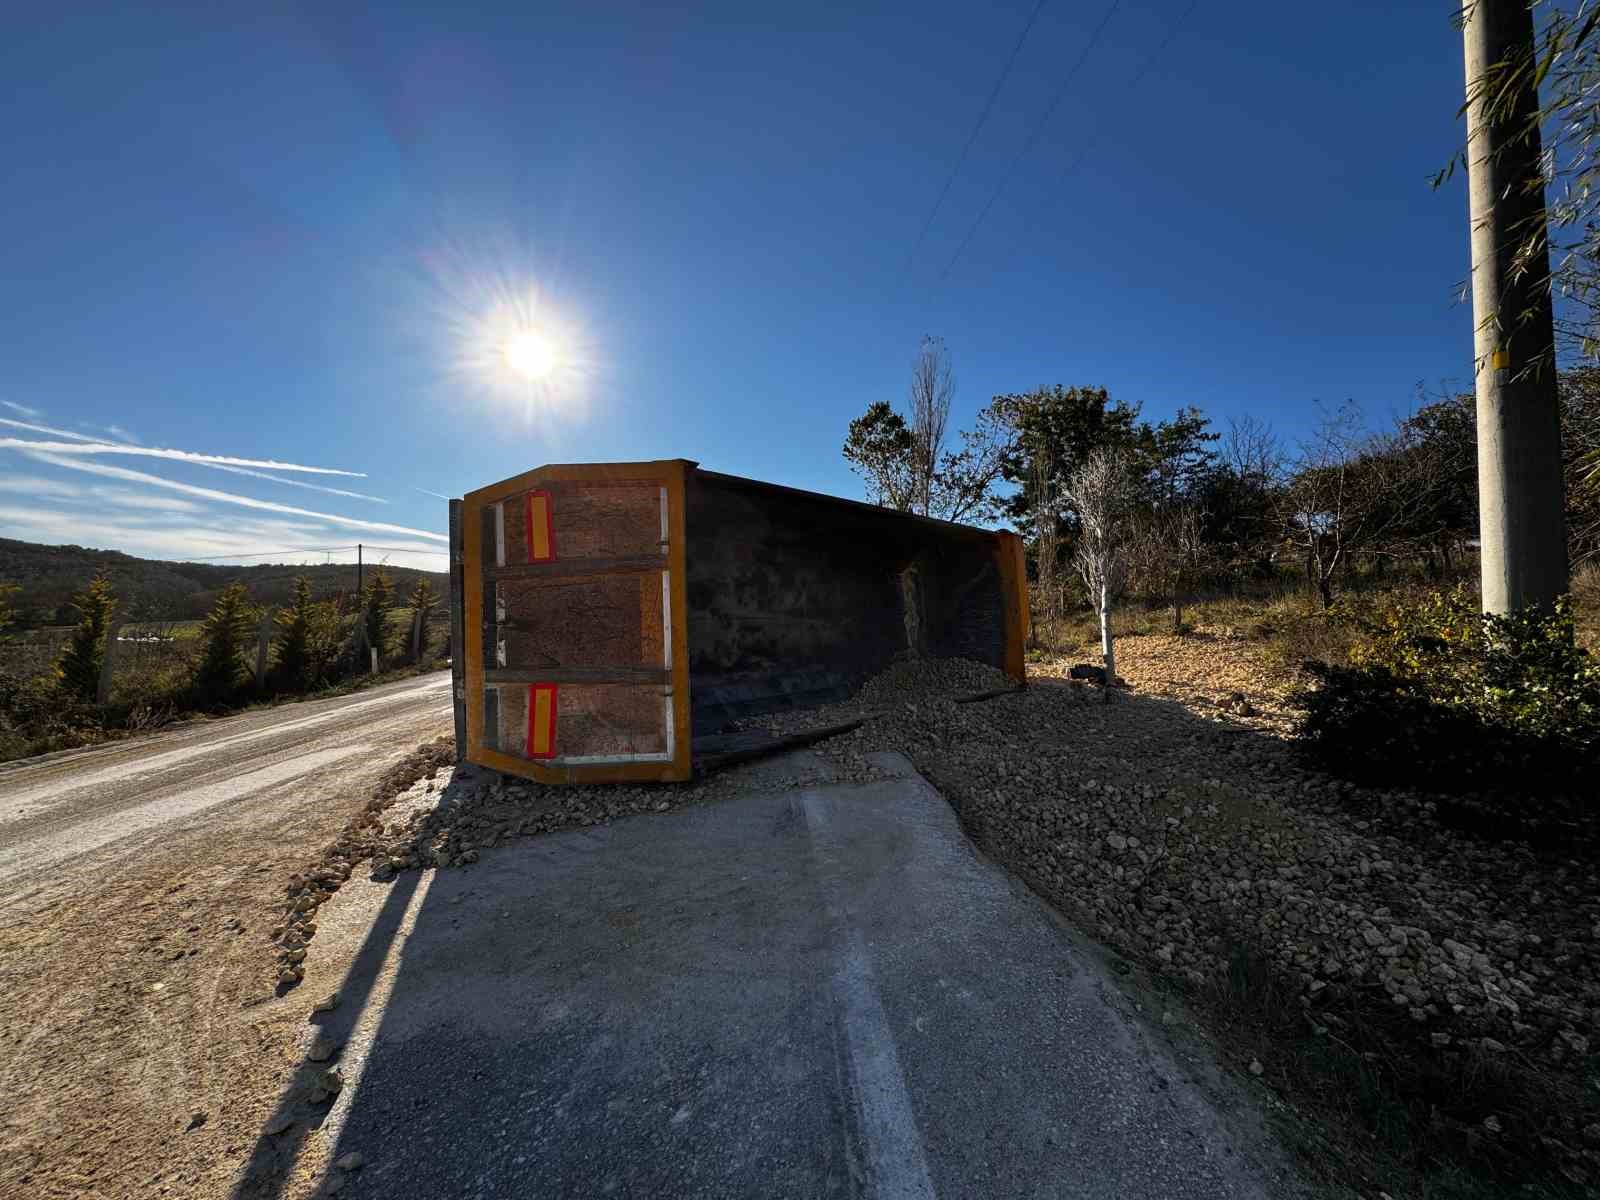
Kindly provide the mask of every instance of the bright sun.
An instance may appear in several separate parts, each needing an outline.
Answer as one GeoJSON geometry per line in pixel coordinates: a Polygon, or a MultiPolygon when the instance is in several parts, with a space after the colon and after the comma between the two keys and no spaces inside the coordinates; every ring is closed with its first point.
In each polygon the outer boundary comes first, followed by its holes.
{"type": "Polygon", "coordinates": [[[523,330],[506,341],[502,348],[503,359],[510,368],[528,380],[538,380],[546,378],[560,363],[560,356],[554,343],[544,334],[536,330],[523,330]]]}

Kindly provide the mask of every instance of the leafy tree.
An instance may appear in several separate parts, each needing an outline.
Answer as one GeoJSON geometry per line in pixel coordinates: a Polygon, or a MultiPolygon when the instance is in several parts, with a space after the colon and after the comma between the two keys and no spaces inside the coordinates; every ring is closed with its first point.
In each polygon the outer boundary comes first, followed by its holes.
{"type": "MultiPolygon", "coordinates": [[[[960,432],[961,450],[940,452],[931,475],[925,474],[929,460],[924,439],[889,403],[880,401],[869,405],[864,415],[851,421],[843,449],[843,456],[866,482],[871,500],[881,506],[958,522],[995,514],[994,488],[1001,477],[1011,433],[989,408],[980,413],[973,429],[960,432]]],[[[943,426],[938,431],[942,445],[943,426]]]]}
{"type": "Polygon", "coordinates": [[[110,624],[117,605],[117,599],[107,574],[102,570],[73,599],[72,604],[79,618],[70,642],[56,666],[62,686],[74,697],[87,701],[96,700],[110,624]]]}
{"type": "Polygon", "coordinates": [[[1017,488],[1002,504],[1003,511],[1025,532],[1032,534],[1040,501],[1039,488],[1060,490],[1095,450],[1133,447],[1139,407],[1112,402],[1105,388],[1053,386],[1026,393],[995,396],[988,409],[992,420],[1012,433],[1000,463],[1000,477],[1017,488]],[[1038,470],[1035,459],[1048,463],[1047,471],[1038,470]]]}
{"type": "Polygon", "coordinates": [[[1421,557],[1433,573],[1436,554],[1446,570],[1450,568],[1453,546],[1477,533],[1478,518],[1475,397],[1470,394],[1458,394],[1427,402],[1399,423],[1397,450],[1403,457],[1404,488],[1412,497],[1411,509],[1401,534],[1411,545],[1407,548],[1421,557]]]}
{"type": "Polygon", "coordinates": [[[318,687],[331,677],[345,645],[343,633],[343,620],[338,602],[332,599],[313,604],[309,611],[307,649],[307,688],[318,687]]]}
{"type": "Polygon", "coordinates": [[[843,449],[843,455],[854,471],[865,479],[873,503],[900,511],[912,511],[915,495],[914,453],[915,441],[905,420],[884,400],[869,405],[863,416],[851,420],[843,449]]]}
{"type": "Polygon", "coordinates": [[[312,685],[312,628],[315,615],[309,579],[302,575],[295,579],[291,603],[275,615],[275,622],[279,630],[276,645],[276,672],[282,685],[295,690],[302,690],[312,685]]]}
{"type": "Polygon", "coordinates": [[[420,659],[426,650],[428,623],[432,610],[439,604],[439,598],[426,576],[419,576],[410,596],[409,601],[419,633],[417,641],[415,657],[420,659]]]}
{"type": "MultiPolygon", "coordinates": [[[[1529,51],[1514,53],[1472,82],[1459,116],[1481,100],[1486,119],[1504,130],[1503,145],[1531,142],[1539,149],[1543,170],[1529,179],[1508,181],[1507,186],[1538,190],[1549,205],[1539,204],[1535,215],[1507,231],[1516,241],[1516,267],[1522,271],[1537,271],[1565,301],[1558,309],[1555,329],[1566,345],[1591,359],[1600,354],[1600,186],[1600,107],[1594,103],[1600,84],[1600,10],[1592,4],[1543,6],[1543,25],[1529,51]]],[[[1463,148],[1434,179],[1435,187],[1466,165],[1470,148],[1463,148]]],[[[1471,10],[1472,0],[1467,0],[1457,15],[1458,22],[1471,10]]]]}
{"type": "Polygon", "coordinates": [[[196,692],[203,701],[214,703],[228,698],[238,689],[248,672],[245,656],[252,642],[254,618],[245,584],[236,581],[223,588],[203,624],[200,637],[201,651],[195,679],[196,692]]]}
{"type": "Polygon", "coordinates": [[[1575,564],[1600,559],[1600,368],[1582,367],[1563,373],[1559,380],[1567,509],[1566,514],[1570,557],[1575,564]]]}
{"type": "Polygon", "coordinates": [[[1139,473],[1146,503],[1156,507],[1178,504],[1191,497],[1215,461],[1217,455],[1208,447],[1219,440],[1220,435],[1210,429],[1210,421],[1199,408],[1191,405],[1180,409],[1172,419],[1152,425],[1141,423],[1134,428],[1135,470],[1139,473]]]}
{"type": "Polygon", "coordinates": [[[389,652],[392,640],[389,625],[389,614],[394,605],[394,591],[392,582],[384,569],[380,567],[376,570],[363,598],[363,623],[367,646],[377,650],[380,662],[389,652]]]}

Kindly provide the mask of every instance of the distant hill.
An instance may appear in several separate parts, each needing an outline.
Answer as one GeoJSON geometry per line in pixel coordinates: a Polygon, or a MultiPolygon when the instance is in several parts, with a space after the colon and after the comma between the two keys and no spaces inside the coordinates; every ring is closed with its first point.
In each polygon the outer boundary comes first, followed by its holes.
{"type": "MultiPolygon", "coordinates": [[[[313,565],[262,564],[247,566],[148,560],[117,552],[66,545],[53,546],[0,538],[0,583],[18,583],[22,590],[13,600],[22,628],[73,623],[77,616],[70,604],[71,596],[103,568],[108,572],[127,618],[142,620],[183,620],[204,617],[221,589],[236,579],[244,582],[254,603],[280,605],[288,602],[295,577],[307,575],[317,599],[356,591],[356,566],[352,563],[313,565]]],[[[383,568],[397,584],[400,597],[408,594],[418,576],[427,575],[441,598],[448,593],[448,575],[387,564],[383,568]]],[[[375,566],[367,563],[368,579],[375,566]]]]}

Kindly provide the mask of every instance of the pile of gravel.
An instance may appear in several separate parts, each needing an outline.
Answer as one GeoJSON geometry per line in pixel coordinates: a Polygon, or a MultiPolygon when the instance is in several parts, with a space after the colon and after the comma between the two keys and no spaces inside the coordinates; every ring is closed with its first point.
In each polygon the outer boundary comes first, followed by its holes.
{"type": "Polygon", "coordinates": [[[1132,696],[1102,706],[1098,689],[1051,681],[1016,695],[964,706],[937,700],[897,705],[855,731],[816,747],[853,758],[875,749],[898,749],[912,757],[959,807],[964,822],[984,844],[1107,943],[1166,972],[1199,984],[1225,970],[1231,946],[1250,945],[1298,983],[1312,1019],[1349,1000],[1377,998],[1403,1012],[1441,1049],[1470,1041],[1492,1051],[1517,1044],[1558,1063],[1587,1056],[1600,1012],[1600,875],[1591,861],[1540,859],[1525,845],[1481,842],[1441,827],[1428,800],[1414,793],[1362,791],[1303,768],[1284,741],[1208,720],[1173,702],[1132,696]]]}
{"type": "Polygon", "coordinates": [[[964,659],[918,659],[898,662],[866,681],[848,703],[852,707],[870,709],[897,704],[967,695],[1014,686],[1014,682],[1002,671],[990,665],[964,659]]]}

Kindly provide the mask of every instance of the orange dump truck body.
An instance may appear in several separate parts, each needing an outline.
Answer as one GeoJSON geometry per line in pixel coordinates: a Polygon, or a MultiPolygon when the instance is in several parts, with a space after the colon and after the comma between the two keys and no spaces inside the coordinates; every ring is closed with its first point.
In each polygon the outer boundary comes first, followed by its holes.
{"type": "Polygon", "coordinates": [[[696,749],[748,716],[844,699],[869,676],[906,657],[961,657],[989,663],[1022,682],[1027,613],[1021,541],[1016,535],[931,520],[842,499],[701,470],[686,459],[545,466],[452,501],[452,609],[459,756],[469,761],[548,783],[685,780],[696,769],[696,749]]]}

